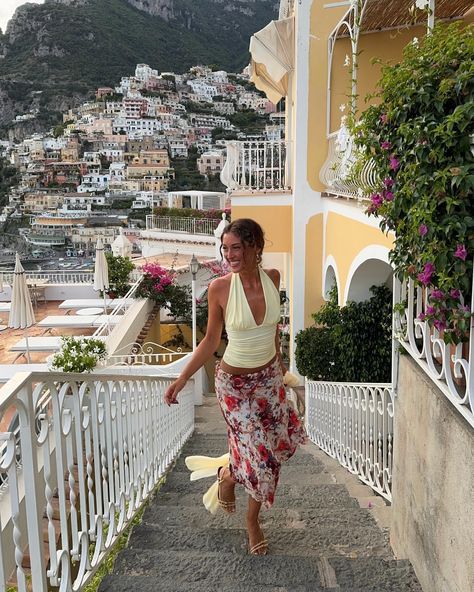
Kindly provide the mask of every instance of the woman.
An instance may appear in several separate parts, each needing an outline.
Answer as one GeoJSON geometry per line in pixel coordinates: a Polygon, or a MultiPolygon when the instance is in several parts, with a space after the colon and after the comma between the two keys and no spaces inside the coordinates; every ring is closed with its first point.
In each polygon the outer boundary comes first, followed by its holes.
{"type": "Polygon", "coordinates": [[[217,397],[228,428],[229,466],[218,470],[218,493],[219,503],[223,510],[230,513],[235,511],[235,483],[242,484],[249,494],[247,521],[250,554],[263,555],[267,553],[267,543],[259,524],[259,513],[262,505],[268,508],[273,504],[281,462],[291,457],[299,444],[305,442],[305,433],[291,406],[286,401],[283,380],[284,368],[279,353],[278,323],[280,318],[279,272],[274,269],[264,271],[260,266],[264,245],[263,229],[252,219],[238,219],[227,226],[221,238],[221,251],[230,268],[230,273],[211,282],[208,291],[208,322],[206,334],[180,376],[165,392],[165,402],[169,405],[177,402],[177,396],[188,380],[213,354],[219,346],[224,322],[229,341],[222,360],[216,369],[215,385],[217,397]]]}

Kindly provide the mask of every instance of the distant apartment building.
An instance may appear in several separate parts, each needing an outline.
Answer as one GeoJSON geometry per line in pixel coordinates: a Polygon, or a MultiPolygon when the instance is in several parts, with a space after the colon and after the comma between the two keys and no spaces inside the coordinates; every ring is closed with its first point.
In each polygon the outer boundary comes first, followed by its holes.
{"type": "Polygon", "coordinates": [[[187,158],[188,154],[188,147],[184,140],[174,139],[169,139],[169,148],[170,154],[172,158],[178,157],[182,157],[187,158]]]}
{"type": "Polygon", "coordinates": [[[110,176],[109,172],[102,171],[98,172],[92,172],[87,174],[82,177],[82,181],[80,185],[78,185],[77,190],[78,193],[95,192],[107,191],[109,184],[110,176]]]}
{"type": "Polygon", "coordinates": [[[147,64],[137,64],[135,71],[135,78],[140,81],[145,83],[151,78],[158,78],[159,74],[157,70],[153,69],[147,64]]]}
{"type": "Polygon", "coordinates": [[[78,193],[73,193],[65,194],[62,199],[63,210],[77,210],[84,209],[89,210],[92,205],[106,205],[106,199],[104,195],[98,195],[90,193],[84,193],[80,192],[78,193]]]}
{"type": "Polygon", "coordinates": [[[113,119],[112,129],[114,133],[125,133],[130,138],[138,139],[145,136],[152,136],[163,129],[163,125],[161,119],[149,118],[133,119],[131,118],[117,117],[113,119]]]}
{"type": "Polygon", "coordinates": [[[224,117],[219,116],[200,113],[188,113],[188,120],[190,124],[196,127],[206,128],[211,129],[218,127],[225,129],[232,129],[232,125],[228,119],[224,117]]]}
{"type": "Polygon", "coordinates": [[[197,165],[199,172],[203,175],[216,174],[221,172],[223,167],[225,163],[225,158],[222,152],[216,151],[209,151],[203,153],[197,160],[197,165]]]}
{"type": "Polygon", "coordinates": [[[23,203],[20,204],[20,210],[24,213],[41,213],[49,211],[55,211],[62,202],[63,196],[46,193],[38,192],[33,193],[25,193],[23,199],[23,203]]]}
{"type": "Polygon", "coordinates": [[[207,83],[203,80],[196,79],[194,80],[189,80],[186,84],[192,88],[194,94],[203,99],[207,101],[212,101],[212,98],[218,94],[216,87],[207,83]]]}
{"type": "Polygon", "coordinates": [[[110,87],[99,87],[96,91],[95,95],[97,100],[99,100],[103,98],[103,97],[113,93],[114,89],[110,87]]]}
{"type": "Polygon", "coordinates": [[[122,102],[125,117],[134,119],[138,119],[148,114],[148,101],[143,98],[124,98],[122,102]]]}

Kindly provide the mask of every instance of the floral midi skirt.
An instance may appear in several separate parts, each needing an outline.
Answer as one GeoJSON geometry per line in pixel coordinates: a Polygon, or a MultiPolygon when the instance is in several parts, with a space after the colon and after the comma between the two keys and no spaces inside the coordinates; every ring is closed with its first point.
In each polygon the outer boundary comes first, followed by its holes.
{"type": "Polygon", "coordinates": [[[216,370],[215,383],[217,397],[228,429],[229,455],[229,466],[233,479],[242,485],[253,498],[268,508],[273,504],[275,492],[278,482],[281,462],[288,460],[294,453],[299,445],[306,441],[305,431],[294,410],[287,400],[280,366],[277,359],[272,364],[260,371],[243,375],[233,375],[225,372],[218,366],[216,370]]]}

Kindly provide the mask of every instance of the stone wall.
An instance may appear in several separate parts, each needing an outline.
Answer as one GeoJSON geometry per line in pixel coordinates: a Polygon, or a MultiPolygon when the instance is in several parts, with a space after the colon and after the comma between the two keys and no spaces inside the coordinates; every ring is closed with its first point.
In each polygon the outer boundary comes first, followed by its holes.
{"type": "Polygon", "coordinates": [[[395,417],[393,485],[393,523],[391,533],[391,543],[397,558],[408,558],[414,567],[423,589],[427,592],[469,592],[474,590],[474,564],[472,560],[474,501],[474,430],[458,413],[443,394],[409,356],[403,355],[400,361],[400,375],[395,417]]]}

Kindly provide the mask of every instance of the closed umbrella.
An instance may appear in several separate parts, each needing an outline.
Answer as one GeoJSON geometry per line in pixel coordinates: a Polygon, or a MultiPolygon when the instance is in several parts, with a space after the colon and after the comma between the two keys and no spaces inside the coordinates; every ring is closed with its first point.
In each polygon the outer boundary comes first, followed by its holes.
{"type": "MultiPolygon", "coordinates": [[[[11,305],[8,322],[8,327],[16,329],[20,328],[25,329],[35,324],[35,318],[32,304],[24,270],[21,264],[18,252],[16,257],[11,298],[11,305]]],[[[28,340],[28,334],[25,335],[26,341],[27,355],[28,363],[31,363],[28,340]]]]}
{"type": "MultiPolygon", "coordinates": [[[[109,281],[107,260],[105,256],[103,243],[100,237],[98,238],[96,246],[96,252],[94,274],[94,283],[93,288],[97,291],[102,291],[104,300],[104,314],[107,314],[107,298],[106,293],[109,289],[109,281]]],[[[107,323],[107,328],[109,329],[108,321],[107,323]]]]}

